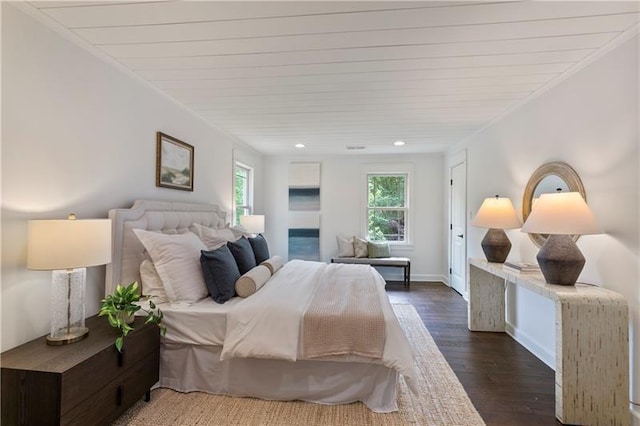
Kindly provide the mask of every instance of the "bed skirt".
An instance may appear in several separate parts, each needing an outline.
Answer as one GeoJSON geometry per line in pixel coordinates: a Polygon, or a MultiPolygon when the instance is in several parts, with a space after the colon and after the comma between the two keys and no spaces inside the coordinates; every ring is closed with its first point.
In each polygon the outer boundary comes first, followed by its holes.
{"type": "Polygon", "coordinates": [[[374,412],[385,413],[397,411],[397,389],[398,375],[397,371],[379,364],[352,362],[305,360],[293,362],[282,360],[247,358],[236,358],[220,361],[221,347],[167,343],[163,341],[161,349],[160,372],[159,386],[173,389],[182,392],[200,391],[208,393],[242,397],[254,397],[269,400],[300,400],[329,405],[344,404],[360,401],[374,412]]]}

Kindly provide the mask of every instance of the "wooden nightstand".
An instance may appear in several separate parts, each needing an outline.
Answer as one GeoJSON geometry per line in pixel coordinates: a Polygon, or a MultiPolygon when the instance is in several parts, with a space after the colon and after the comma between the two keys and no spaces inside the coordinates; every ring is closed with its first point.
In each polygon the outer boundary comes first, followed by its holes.
{"type": "Polygon", "coordinates": [[[1,357],[1,419],[3,425],[105,425],[109,424],[144,395],[149,398],[149,389],[159,380],[159,357],[160,339],[159,328],[154,324],[144,324],[144,318],[138,317],[135,321],[135,330],[126,337],[123,355],[119,354],[113,343],[117,334],[104,317],[92,317],[85,320],[90,332],[87,338],[79,342],[62,346],[48,346],[44,336],[3,353],[1,357]]]}

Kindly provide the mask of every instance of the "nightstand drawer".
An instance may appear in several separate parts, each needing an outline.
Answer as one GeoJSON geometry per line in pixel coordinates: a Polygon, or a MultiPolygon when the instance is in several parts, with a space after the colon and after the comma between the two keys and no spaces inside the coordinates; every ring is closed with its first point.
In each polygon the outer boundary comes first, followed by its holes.
{"type": "MultiPolygon", "coordinates": [[[[126,337],[122,355],[118,352],[114,345],[110,345],[101,351],[62,375],[62,387],[65,391],[61,397],[61,412],[62,416],[87,397],[102,388],[116,377],[127,374],[128,370],[140,360],[148,356],[149,352],[156,352],[159,345],[159,329],[155,326],[148,326],[137,329],[126,337]]],[[[114,341],[116,335],[114,332],[114,341]]]]}
{"type": "Polygon", "coordinates": [[[155,351],[146,358],[140,360],[135,364],[128,366],[125,372],[93,394],[88,396],[86,402],[78,404],[68,412],[62,415],[61,425],[107,425],[112,422],[129,407],[139,400],[159,379],[159,352],[155,351]]]}

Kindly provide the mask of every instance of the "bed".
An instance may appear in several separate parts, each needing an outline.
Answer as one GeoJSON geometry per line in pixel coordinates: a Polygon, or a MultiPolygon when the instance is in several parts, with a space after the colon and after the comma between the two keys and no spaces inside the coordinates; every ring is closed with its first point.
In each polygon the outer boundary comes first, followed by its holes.
{"type": "MultiPolygon", "coordinates": [[[[324,404],[343,404],[360,401],[376,412],[397,412],[396,391],[400,373],[412,389],[415,378],[415,368],[412,349],[400,327],[384,290],[384,280],[374,269],[367,266],[331,265],[318,262],[292,261],[287,263],[258,291],[246,298],[234,297],[221,305],[208,297],[189,303],[160,303],[167,331],[161,342],[160,386],[183,392],[200,391],[210,393],[278,400],[301,400],[324,404]],[[303,277],[328,276],[332,267],[351,268],[366,268],[378,292],[384,320],[384,339],[380,357],[351,353],[307,356],[300,351],[303,329],[296,315],[310,308],[317,282],[303,277]]],[[[173,235],[186,234],[194,223],[213,228],[224,226],[227,216],[218,206],[139,200],[130,209],[116,209],[108,212],[113,224],[113,259],[106,272],[105,295],[114,291],[116,284],[140,281],[140,265],[149,256],[133,229],[158,232],[173,235]]]]}

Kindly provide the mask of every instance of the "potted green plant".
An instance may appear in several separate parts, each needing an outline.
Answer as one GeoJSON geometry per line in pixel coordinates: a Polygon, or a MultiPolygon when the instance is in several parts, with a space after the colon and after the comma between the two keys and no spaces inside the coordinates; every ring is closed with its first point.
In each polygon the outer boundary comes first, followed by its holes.
{"type": "Polygon", "coordinates": [[[118,284],[114,293],[105,297],[102,301],[99,316],[106,316],[111,326],[118,329],[121,334],[116,338],[115,345],[119,352],[122,352],[122,348],[124,343],[124,339],[133,328],[131,325],[134,320],[134,316],[137,311],[144,311],[147,315],[146,323],[153,323],[157,324],[161,331],[162,335],[166,335],[166,327],[162,325],[163,314],[159,308],[147,297],[140,296],[138,282],[134,282],[129,285],[125,286],[118,284]],[[148,300],[148,308],[141,306],[139,302],[148,300]]]}

